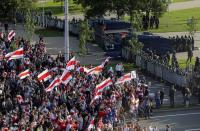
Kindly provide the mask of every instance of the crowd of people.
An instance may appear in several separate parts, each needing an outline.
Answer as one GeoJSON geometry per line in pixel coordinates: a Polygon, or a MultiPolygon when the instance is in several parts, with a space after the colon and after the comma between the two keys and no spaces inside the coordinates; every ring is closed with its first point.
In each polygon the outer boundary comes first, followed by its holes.
{"type": "MultiPolygon", "coordinates": [[[[122,63],[117,64],[115,69],[108,68],[108,58],[100,66],[94,67],[92,65],[85,67],[75,59],[75,67],[71,70],[67,70],[67,65],[71,61],[65,61],[64,57],[60,52],[55,59],[51,55],[47,55],[44,39],[41,37],[36,45],[31,45],[29,41],[19,37],[15,39],[13,34],[12,39],[8,38],[8,34],[3,34],[0,40],[0,53],[1,57],[0,64],[0,104],[0,129],[4,131],[13,130],[11,131],[24,130],[28,131],[31,130],[64,130],[68,131],[79,130],[113,130],[117,129],[117,124],[126,125],[124,120],[125,114],[129,114],[131,121],[135,121],[139,120],[139,117],[145,117],[147,120],[152,114],[152,103],[154,98],[150,96],[148,85],[145,84],[145,81],[140,80],[138,76],[134,76],[135,79],[128,80],[127,82],[116,83],[122,79],[124,74],[122,63]],[[70,72],[70,80],[64,83],[60,82],[64,72],[70,72]],[[44,70],[48,70],[50,78],[41,80],[38,78],[44,70]],[[102,86],[96,88],[108,79],[112,83],[101,90],[102,86]],[[92,69],[97,69],[98,73],[91,73],[92,69]],[[23,52],[23,55],[19,57],[17,56],[19,52],[23,52]],[[16,49],[23,49],[18,52],[16,54],[16,49]],[[28,70],[28,74],[24,73],[28,70]]],[[[136,131],[146,130],[146,128],[141,127],[138,123],[134,123],[131,128],[136,131]]]]}
{"type": "Polygon", "coordinates": [[[157,16],[151,16],[150,19],[148,15],[143,15],[142,20],[142,27],[145,31],[146,30],[150,28],[151,29],[155,28],[158,29],[159,27],[159,22],[160,24],[159,19],[157,16]]]}
{"type": "Polygon", "coordinates": [[[187,35],[183,36],[178,36],[178,34],[175,38],[175,36],[171,37],[168,38],[170,39],[173,46],[173,49],[177,52],[186,52],[190,50],[194,50],[194,38],[191,36],[185,36],[187,35]]]}

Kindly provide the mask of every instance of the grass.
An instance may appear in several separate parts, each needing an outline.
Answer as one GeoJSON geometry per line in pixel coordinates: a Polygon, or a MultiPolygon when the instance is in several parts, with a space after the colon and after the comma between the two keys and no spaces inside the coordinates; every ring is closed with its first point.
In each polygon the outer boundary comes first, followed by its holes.
{"type": "Polygon", "coordinates": [[[193,16],[197,21],[196,28],[197,26],[197,30],[200,30],[200,8],[194,8],[190,9],[186,9],[177,11],[167,12],[160,18],[160,25],[159,29],[148,30],[151,32],[155,32],[157,33],[164,32],[180,32],[187,31],[187,20],[193,16]]]}
{"type": "MultiPolygon", "coordinates": [[[[60,3],[62,2],[54,2],[51,0],[47,0],[47,1],[44,5],[44,10],[47,11],[51,11],[54,16],[60,16],[64,15],[64,10],[63,5],[64,7],[64,2],[60,3]]],[[[73,0],[69,0],[69,13],[74,14],[82,13],[83,11],[83,10],[82,6],[74,3],[73,0]]],[[[42,11],[43,9],[43,3],[37,3],[36,6],[39,11],[42,11]]]]}
{"type": "Polygon", "coordinates": [[[40,35],[44,37],[55,37],[64,36],[63,31],[56,29],[50,28],[47,28],[43,29],[36,29],[35,34],[40,35]]]}
{"type": "MultiPolygon", "coordinates": [[[[179,61],[178,59],[179,66],[181,69],[185,69],[187,65],[186,62],[188,60],[184,59],[180,59],[179,61]]],[[[195,59],[193,58],[190,64],[191,65],[195,65],[195,59]]]]}
{"type": "Polygon", "coordinates": [[[185,2],[190,1],[192,0],[173,0],[173,3],[181,2],[185,2]]]}

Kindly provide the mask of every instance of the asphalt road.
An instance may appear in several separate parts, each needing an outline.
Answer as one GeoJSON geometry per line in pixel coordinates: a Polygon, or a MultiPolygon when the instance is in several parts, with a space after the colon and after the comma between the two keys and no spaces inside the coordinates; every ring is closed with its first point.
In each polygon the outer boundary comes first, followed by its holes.
{"type": "Polygon", "coordinates": [[[200,131],[200,110],[190,110],[186,111],[180,111],[172,112],[158,113],[149,120],[144,120],[139,122],[143,127],[156,126],[159,130],[160,131],[165,131],[166,127],[167,124],[171,126],[172,131],[200,131]]]}

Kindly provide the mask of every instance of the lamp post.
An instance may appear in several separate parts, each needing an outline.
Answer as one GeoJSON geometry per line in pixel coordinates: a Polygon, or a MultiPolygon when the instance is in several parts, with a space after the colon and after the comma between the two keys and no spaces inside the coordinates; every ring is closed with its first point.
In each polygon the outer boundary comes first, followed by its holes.
{"type": "Polygon", "coordinates": [[[65,53],[64,51],[65,55],[65,60],[69,60],[69,29],[68,16],[69,12],[68,14],[68,3],[69,5],[68,0],[65,0],[65,26],[64,39],[64,43],[65,53]]]}
{"type": "Polygon", "coordinates": [[[42,25],[44,29],[45,26],[45,21],[44,16],[45,18],[44,14],[45,15],[44,9],[44,5],[46,2],[46,0],[45,0],[41,2],[43,3],[43,9],[42,16],[43,14],[42,18],[43,16],[42,21],[42,25]]]}

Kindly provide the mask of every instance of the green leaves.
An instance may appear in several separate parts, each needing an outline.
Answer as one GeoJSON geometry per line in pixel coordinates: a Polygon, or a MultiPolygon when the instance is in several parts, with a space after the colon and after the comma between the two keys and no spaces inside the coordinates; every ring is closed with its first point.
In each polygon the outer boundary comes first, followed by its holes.
{"type": "Polygon", "coordinates": [[[31,14],[31,11],[29,10],[27,10],[25,17],[25,31],[28,39],[31,40],[33,37],[35,30],[35,23],[33,18],[31,14]]]}
{"type": "Polygon", "coordinates": [[[187,23],[187,27],[188,31],[191,36],[194,36],[195,32],[196,34],[197,26],[197,20],[193,17],[192,17],[188,19],[187,23]]]}
{"type": "Polygon", "coordinates": [[[33,3],[32,0],[0,0],[0,17],[5,19],[6,18],[10,18],[14,17],[16,12],[18,11],[22,11],[25,12],[29,9],[32,9],[33,8],[32,3],[33,3]]]}
{"type": "Polygon", "coordinates": [[[79,48],[81,55],[86,55],[87,54],[87,50],[86,45],[88,40],[89,40],[91,32],[90,31],[88,25],[88,21],[83,21],[81,22],[80,22],[79,26],[80,30],[79,41],[79,48]]]}
{"type": "Polygon", "coordinates": [[[140,42],[139,42],[135,33],[133,33],[133,35],[132,39],[128,41],[128,44],[126,48],[131,52],[131,54],[137,55],[138,54],[139,54],[143,47],[143,44],[140,42]]]}

